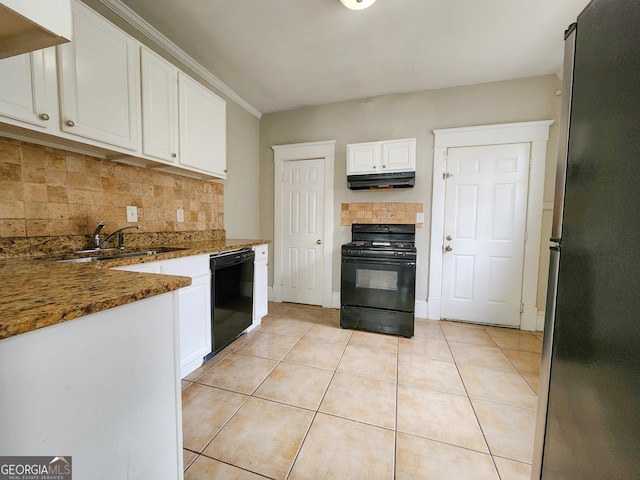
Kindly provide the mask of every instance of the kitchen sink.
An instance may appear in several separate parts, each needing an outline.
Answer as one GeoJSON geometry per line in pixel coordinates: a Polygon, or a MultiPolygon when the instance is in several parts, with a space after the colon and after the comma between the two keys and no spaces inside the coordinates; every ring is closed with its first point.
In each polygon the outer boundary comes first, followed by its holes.
{"type": "Polygon", "coordinates": [[[75,252],[73,256],[59,260],[59,262],[81,263],[94,262],[132,257],[153,255],[185,250],[185,248],[163,247],[156,247],[154,248],[135,250],[127,250],[123,251],[118,249],[84,250],[75,252]]]}

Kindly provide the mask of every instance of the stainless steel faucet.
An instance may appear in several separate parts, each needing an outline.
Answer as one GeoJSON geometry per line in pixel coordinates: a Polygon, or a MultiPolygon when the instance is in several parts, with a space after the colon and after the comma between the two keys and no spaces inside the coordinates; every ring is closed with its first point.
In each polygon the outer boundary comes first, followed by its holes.
{"type": "Polygon", "coordinates": [[[139,229],[142,227],[140,225],[132,226],[126,226],[119,229],[109,234],[103,239],[100,238],[100,232],[103,227],[105,222],[103,221],[98,224],[98,227],[96,228],[95,239],[96,249],[100,249],[103,245],[116,235],[118,235],[118,248],[124,248],[124,236],[123,231],[129,229],[139,229]]]}
{"type": "Polygon", "coordinates": [[[94,235],[94,239],[95,249],[100,248],[101,241],[100,237],[100,233],[102,229],[103,229],[105,225],[105,221],[104,220],[100,222],[99,222],[95,230],[94,235]]]}

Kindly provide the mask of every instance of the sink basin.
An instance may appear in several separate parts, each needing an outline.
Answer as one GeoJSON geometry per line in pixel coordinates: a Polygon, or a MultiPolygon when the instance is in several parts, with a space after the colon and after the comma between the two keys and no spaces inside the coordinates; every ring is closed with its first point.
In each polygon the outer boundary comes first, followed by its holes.
{"type": "Polygon", "coordinates": [[[106,249],[98,251],[94,250],[87,250],[75,252],[74,256],[60,260],[58,262],[84,263],[89,262],[94,262],[132,257],[153,255],[177,251],[185,250],[185,248],[164,247],[155,247],[157,248],[152,248],[140,250],[122,251],[118,249],[106,249]]]}

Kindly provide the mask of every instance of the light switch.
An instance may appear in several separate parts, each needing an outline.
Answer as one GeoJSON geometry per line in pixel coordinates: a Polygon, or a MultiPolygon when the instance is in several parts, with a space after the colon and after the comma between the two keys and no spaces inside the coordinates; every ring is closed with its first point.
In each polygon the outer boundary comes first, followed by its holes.
{"type": "Polygon", "coordinates": [[[136,206],[128,206],[126,207],[127,217],[127,222],[136,222],[138,221],[138,217],[137,208],[136,206]]]}
{"type": "Polygon", "coordinates": [[[416,215],[416,223],[424,223],[424,213],[422,212],[418,212],[416,215]]]}
{"type": "Polygon", "coordinates": [[[177,209],[177,222],[182,223],[180,222],[184,222],[184,210],[182,209],[177,209]]]}

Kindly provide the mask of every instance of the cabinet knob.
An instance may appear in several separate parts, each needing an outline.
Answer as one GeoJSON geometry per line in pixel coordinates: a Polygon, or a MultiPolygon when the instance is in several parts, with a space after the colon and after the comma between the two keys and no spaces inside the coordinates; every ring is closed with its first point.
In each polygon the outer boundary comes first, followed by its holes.
{"type": "Polygon", "coordinates": [[[227,173],[227,169],[224,169],[224,173],[227,173]]]}
{"type": "Polygon", "coordinates": [[[67,126],[72,127],[76,124],[71,120],[67,120],[65,123],[67,126]]]}
{"type": "Polygon", "coordinates": [[[374,165],[373,168],[374,169],[378,168],[374,165]]]}
{"type": "Polygon", "coordinates": [[[39,117],[41,120],[48,121],[50,118],[48,114],[44,113],[43,113],[39,115],[39,117]]]}
{"type": "Polygon", "coordinates": [[[386,168],[386,165],[383,165],[382,167],[383,169],[386,168]]]}
{"type": "Polygon", "coordinates": [[[172,158],[176,158],[177,157],[176,153],[172,153],[171,156],[172,158]]]}

